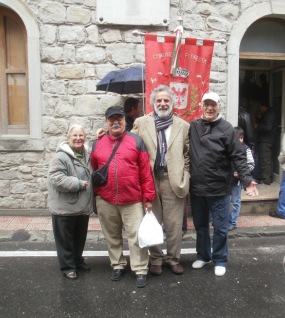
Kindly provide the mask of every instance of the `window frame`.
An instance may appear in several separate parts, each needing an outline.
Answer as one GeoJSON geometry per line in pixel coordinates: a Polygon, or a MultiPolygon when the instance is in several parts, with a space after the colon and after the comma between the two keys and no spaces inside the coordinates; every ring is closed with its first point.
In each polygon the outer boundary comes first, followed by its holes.
{"type": "MultiPolygon", "coordinates": [[[[18,0],[11,2],[11,0],[0,0],[0,5],[1,9],[7,8],[16,13],[21,19],[26,30],[27,38],[27,70],[29,105],[28,103],[29,115],[29,134],[20,134],[14,135],[4,134],[0,130],[0,144],[2,144],[1,139],[6,146],[6,142],[9,138],[15,140],[22,140],[26,144],[28,139],[31,142],[26,146],[31,150],[41,148],[43,147],[37,142],[33,143],[32,139],[40,140],[42,137],[42,106],[41,91],[40,72],[41,68],[40,59],[40,41],[39,43],[40,36],[39,27],[36,19],[26,5],[18,0]]],[[[3,150],[5,151],[5,146],[3,150]]]]}
{"type": "MultiPolygon", "coordinates": [[[[1,101],[0,102],[3,107],[1,107],[1,121],[0,125],[1,133],[9,135],[10,134],[14,135],[29,134],[29,111],[28,107],[29,103],[28,84],[27,45],[27,35],[25,27],[22,20],[16,13],[11,10],[5,8],[1,8],[0,15],[0,38],[5,39],[5,17],[16,22],[18,26],[21,30],[24,37],[25,46],[23,51],[25,62],[26,60],[26,66],[24,70],[18,69],[13,70],[8,68],[5,64],[2,69],[0,66],[0,75],[2,72],[3,77],[0,76],[1,101]],[[24,74],[25,78],[26,102],[27,110],[26,108],[27,121],[26,125],[22,124],[17,125],[13,125],[9,124],[9,117],[8,94],[7,75],[14,74],[24,74]]],[[[0,50],[0,62],[2,59],[4,65],[7,59],[6,55],[7,49],[4,45],[0,50]]]]}

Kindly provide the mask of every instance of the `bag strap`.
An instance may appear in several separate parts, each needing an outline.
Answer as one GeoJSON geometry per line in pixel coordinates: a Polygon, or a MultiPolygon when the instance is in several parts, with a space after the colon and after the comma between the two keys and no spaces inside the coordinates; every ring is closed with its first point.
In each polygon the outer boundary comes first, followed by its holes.
{"type": "Polygon", "coordinates": [[[108,166],[114,156],[119,146],[122,141],[123,137],[117,142],[117,143],[112,152],[108,160],[105,165],[107,166],[107,164],[108,166]]]}

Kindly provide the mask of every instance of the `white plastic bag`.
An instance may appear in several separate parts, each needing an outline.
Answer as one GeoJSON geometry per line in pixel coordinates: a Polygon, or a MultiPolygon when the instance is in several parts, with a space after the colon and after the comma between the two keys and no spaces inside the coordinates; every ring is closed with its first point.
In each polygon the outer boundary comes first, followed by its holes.
{"type": "Polygon", "coordinates": [[[139,246],[142,248],[150,246],[158,245],[163,243],[163,231],[162,227],[158,222],[155,216],[152,211],[150,212],[145,214],[145,215],[140,225],[138,232],[138,236],[139,246]]]}

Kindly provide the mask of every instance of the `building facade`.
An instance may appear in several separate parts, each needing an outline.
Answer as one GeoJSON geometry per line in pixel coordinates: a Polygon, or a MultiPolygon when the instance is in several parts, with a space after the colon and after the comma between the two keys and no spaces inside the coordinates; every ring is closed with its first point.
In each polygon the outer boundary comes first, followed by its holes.
{"type": "MultiPolygon", "coordinates": [[[[133,30],[161,34],[171,34],[181,22],[184,28],[184,36],[215,40],[210,79],[210,88],[220,94],[225,118],[235,125],[237,121],[241,83],[249,72],[254,83],[259,86],[259,74],[265,73],[269,84],[270,102],[280,116],[279,135],[277,139],[275,153],[280,151],[280,136],[284,131],[285,93],[285,2],[281,0],[161,0],[144,1],[145,7],[140,10],[141,1],[137,0],[41,0],[0,0],[0,110],[1,114],[0,131],[0,213],[5,214],[22,211],[39,213],[47,210],[47,172],[49,163],[59,142],[65,138],[69,125],[79,123],[85,127],[89,138],[91,140],[97,128],[104,125],[104,111],[111,105],[124,103],[124,96],[96,91],[96,83],[109,71],[144,63],[144,36],[134,36],[133,30]],[[108,5],[106,10],[104,3],[108,5]]],[[[279,175],[279,166],[276,162],[275,171],[277,180],[279,175]]]]}

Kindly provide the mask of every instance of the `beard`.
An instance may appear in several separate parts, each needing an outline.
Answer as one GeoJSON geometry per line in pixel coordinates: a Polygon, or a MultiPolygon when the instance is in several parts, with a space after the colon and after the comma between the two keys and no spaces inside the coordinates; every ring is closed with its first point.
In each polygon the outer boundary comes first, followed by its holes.
{"type": "Polygon", "coordinates": [[[158,117],[163,118],[165,118],[169,116],[172,111],[172,107],[170,107],[167,109],[160,109],[160,111],[156,105],[154,105],[154,110],[158,116],[158,117]]]}

